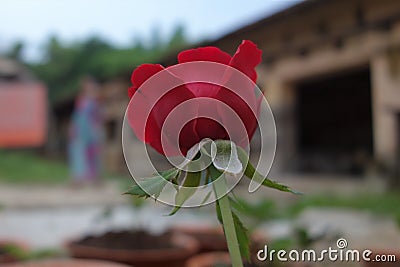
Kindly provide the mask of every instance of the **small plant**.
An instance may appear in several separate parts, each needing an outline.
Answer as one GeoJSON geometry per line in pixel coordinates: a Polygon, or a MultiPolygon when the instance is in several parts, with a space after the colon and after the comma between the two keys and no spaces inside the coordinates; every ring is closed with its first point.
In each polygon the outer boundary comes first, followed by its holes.
{"type": "Polygon", "coordinates": [[[7,255],[16,261],[23,261],[36,260],[56,257],[63,256],[63,254],[61,251],[53,249],[44,249],[31,251],[24,249],[17,245],[13,244],[9,243],[11,244],[7,244],[0,246],[0,258],[2,254],[3,255],[7,255]]]}
{"type": "MultiPolygon", "coordinates": [[[[261,92],[256,85],[257,75],[255,68],[261,61],[261,52],[253,42],[245,40],[240,45],[235,54],[231,56],[215,47],[207,47],[182,51],[178,56],[179,64],[166,68],[157,64],[143,64],[136,68],[131,76],[132,86],[127,92],[131,99],[126,112],[127,122],[138,139],[149,145],[167,158],[174,167],[165,171],[156,170],[152,176],[140,180],[132,173],[137,166],[126,157],[126,161],[136,184],[128,190],[127,194],[146,198],[150,197],[175,206],[169,215],[175,214],[181,207],[192,207],[215,203],[217,217],[223,227],[233,267],[243,266],[242,258],[250,259],[249,244],[250,240],[246,228],[239,217],[240,204],[230,192],[242,176],[250,178],[249,192],[254,192],[260,185],[286,192],[297,193],[286,186],[269,179],[252,165],[249,159],[249,143],[255,132],[256,128],[260,127],[261,135],[266,129],[274,129],[273,117],[261,92]],[[261,111],[270,114],[269,124],[265,127],[258,119],[261,111]]],[[[273,154],[262,149],[263,156],[269,155],[269,159],[261,164],[272,164],[273,154]]],[[[123,141],[125,151],[132,149],[126,141],[123,141]]],[[[274,146],[275,139],[271,137],[270,145],[274,146]]]]}

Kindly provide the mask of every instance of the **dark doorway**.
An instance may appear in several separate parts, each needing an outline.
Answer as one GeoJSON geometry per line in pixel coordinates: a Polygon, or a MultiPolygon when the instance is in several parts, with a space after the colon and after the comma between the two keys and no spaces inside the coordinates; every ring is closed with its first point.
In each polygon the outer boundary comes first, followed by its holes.
{"type": "Polygon", "coordinates": [[[359,70],[353,70],[302,82],[298,86],[297,110],[298,114],[298,148],[299,154],[298,167],[300,171],[309,172],[318,172],[362,174],[368,161],[373,155],[371,95],[370,73],[368,68],[359,70]]]}

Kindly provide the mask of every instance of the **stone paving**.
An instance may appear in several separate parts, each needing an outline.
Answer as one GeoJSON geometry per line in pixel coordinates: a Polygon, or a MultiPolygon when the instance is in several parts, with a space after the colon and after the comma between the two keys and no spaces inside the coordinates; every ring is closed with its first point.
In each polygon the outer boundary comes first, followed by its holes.
{"type": "Polygon", "coordinates": [[[79,186],[71,185],[58,185],[50,186],[28,185],[18,185],[0,184],[0,207],[3,206],[9,208],[38,208],[70,206],[95,205],[115,205],[127,203],[127,198],[122,196],[123,190],[118,183],[107,182],[99,185],[83,185],[79,186]]]}
{"type": "MultiPolygon", "coordinates": [[[[61,247],[69,240],[84,234],[97,233],[112,229],[144,227],[153,231],[160,231],[176,224],[182,224],[217,225],[212,206],[203,208],[199,211],[195,209],[186,209],[172,217],[166,216],[171,208],[162,204],[149,200],[143,208],[135,209],[128,205],[129,197],[122,196],[123,189],[119,184],[108,182],[99,186],[85,186],[81,187],[61,186],[42,187],[18,185],[0,185],[0,220],[0,239],[18,239],[28,243],[32,248],[61,247]]],[[[400,249],[400,232],[398,227],[391,218],[381,217],[366,212],[342,209],[321,209],[311,208],[304,211],[299,217],[292,221],[285,220],[271,221],[261,225],[260,230],[271,239],[290,236],[296,226],[303,226],[313,234],[318,234],[325,231],[332,238],[319,245],[323,247],[335,245],[335,238],[342,237],[346,239],[350,248],[393,248],[400,249]]],[[[380,192],[385,188],[374,180],[368,181],[363,181],[351,179],[337,179],[333,177],[308,177],[282,176],[279,180],[292,187],[307,194],[324,193],[349,195],[358,192],[380,192]]],[[[297,196],[267,189],[261,189],[252,195],[251,200],[268,197],[278,202],[283,201],[296,201],[297,196]]],[[[243,196],[248,194],[246,185],[242,185],[235,190],[237,195],[243,196]]],[[[338,264],[333,266],[342,266],[338,264]]]]}
{"type": "MultiPolygon", "coordinates": [[[[98,185],[84,185],[80,186],[64,185],[45,186],[31,185],[18,185],[0,184],[0,207],[4,206],[8,208],[27,208],[93,205],[115,205],[127,203],[129,198],[121,194],[127,189],[122,188],[120,184],[114,181],[108,181],[98,185]]],[[[371,193],[382,192],[385,186],[377,179],[370,179],[360,180],[360,178],[344,177],[313,175],[304,176],[296,175],[281,175],[274,179],[293,188],[307,195],[327,193],[337,195],[349,195],[366,192],[371,193]]],[[[247,189],[247,179],[243,177],[243,183],[235,188],[236,194],[240,195],[251,201],[257,201],[258,199],[267,197],[279,201],[294,201],[299,197],[262,187],[252,194],[250,198],[247,189]]]]}

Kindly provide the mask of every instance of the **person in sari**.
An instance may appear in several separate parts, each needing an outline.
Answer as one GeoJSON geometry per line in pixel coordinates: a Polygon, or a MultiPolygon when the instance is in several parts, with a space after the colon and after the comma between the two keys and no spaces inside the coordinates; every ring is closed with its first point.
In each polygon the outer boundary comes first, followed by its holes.
{"type": "Polygon", "coordinates": [[[73,183],[100,182],[100,162],[102,138],[102,119],[98,95],[98,85],[94,79],[90,77],[84,77],[81,81],[81,92],[76,100],[74,112],[73,112],[71,121],[69,137],[69,161],[73,183]]]}

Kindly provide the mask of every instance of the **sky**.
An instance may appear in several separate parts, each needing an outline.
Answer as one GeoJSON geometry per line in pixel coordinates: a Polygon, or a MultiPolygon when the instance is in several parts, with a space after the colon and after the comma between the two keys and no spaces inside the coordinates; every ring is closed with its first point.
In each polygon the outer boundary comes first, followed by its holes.
{"type": "Polygon", "coordinates": [[[188,38],[194,42],[206,39],[214,39],[240,27],[272,14],[286,7],[296,4],[300,0],[161,0],[25,0],[0,0],[0,52],[7,50],[16,40],[22,40],[27,45],[24,54],[25,59],[32,61],[40,59],[42,46],[50,35],[57,35],[62,41],[71,42],[83,39],[93,35],[97,35],[105,38],[115,44],[122,47],[133,43],[136,38],[149,40],[156,27],[165,39],[177,25],[184,25],[188,38]]]}

